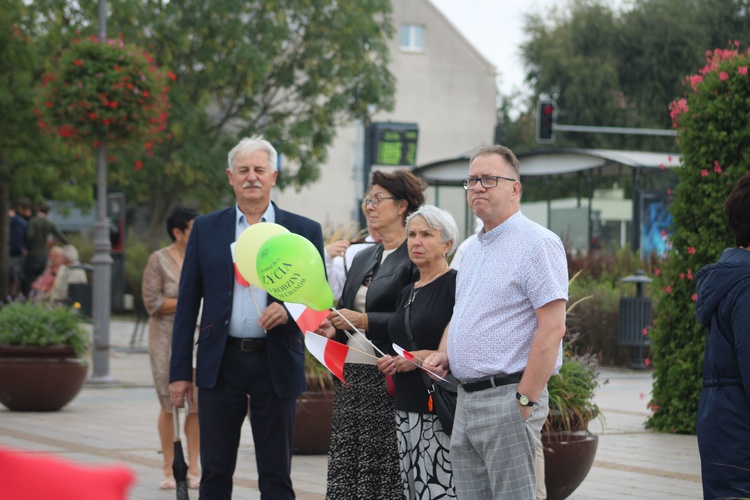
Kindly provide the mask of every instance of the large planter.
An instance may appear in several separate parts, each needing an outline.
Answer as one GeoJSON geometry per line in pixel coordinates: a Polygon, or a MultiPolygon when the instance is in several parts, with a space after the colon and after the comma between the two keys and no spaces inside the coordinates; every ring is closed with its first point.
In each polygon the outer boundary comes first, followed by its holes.
{"type": "Polygon", "coordinates": [[[297,400],[296,414],[294,432],[294,454],[308,455],[327,454],[330,446],[334,390],[330,389],[325,390],[319,389],[312,379],[308,376],[308,390],[299,396],[297,400]]]}
{"type": "Polygon", "coordinates": [[[88,371],[88,362],[77,357],[70,346],[43,347],[33,346],[0,346],[0,403],[9,409],[15,411],[56,411],[72,401],[82,388],[88,371]]]}
{"type": "Polygon", "coordinates": [[[570,496],[583,481],[589,472],[594,460],[598,443],[598,436],[587,431],[555,431],[542,433],[542,440],[545,462],[545,481],[548,500],[561,500],[570,496]]]}

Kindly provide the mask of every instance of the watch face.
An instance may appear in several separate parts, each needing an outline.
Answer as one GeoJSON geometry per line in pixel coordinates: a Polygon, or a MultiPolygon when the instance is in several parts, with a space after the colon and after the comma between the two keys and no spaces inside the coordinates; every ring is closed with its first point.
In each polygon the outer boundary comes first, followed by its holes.
{"type": "Polygon", "coordinates": [[[521,395],[519,399],[520,404],[524,406],[526,406],[529,404],[529,400],[527,396],[523,395],[521,395]]]}

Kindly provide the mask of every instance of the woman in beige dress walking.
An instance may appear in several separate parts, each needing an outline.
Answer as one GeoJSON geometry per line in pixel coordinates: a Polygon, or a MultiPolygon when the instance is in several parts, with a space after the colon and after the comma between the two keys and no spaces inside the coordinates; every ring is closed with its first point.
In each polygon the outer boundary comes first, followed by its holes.
{"type": "MultiPolygon", "coordinates": [[[[172,472],[174,432],[169,390],[169,363],[172,339],[172,330],[176,308],[181,271],[187,243],[194,219],[198,216],[197,212],[188,208],[176,207],[167,219],[167,231],[172,241],[170,245],[154,252],[150,255],[142,278],[142,291],[144,306],[150,317],[149,324],[149,352],[154,383],[161,406],[158,422],[158,428],[164,461],[164,476],[160,484],[160,489],[174,489],[176,485],[172,472]]],[[[199,459],[200,446],[197,404],[185,419],[185,433],[188,451],[188,485],[196,490],[200,484],[199,459]]]]}

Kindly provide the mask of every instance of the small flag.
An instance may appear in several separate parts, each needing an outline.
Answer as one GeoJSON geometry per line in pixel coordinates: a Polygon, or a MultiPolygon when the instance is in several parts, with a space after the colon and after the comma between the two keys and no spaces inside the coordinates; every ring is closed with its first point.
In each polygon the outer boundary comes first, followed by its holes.
{"type": "Polygon", "coordinates": [[[251,285],[240,273],[235,260],[235,254],[236,242],[232,242],[230,246],[235,274],[236,279],[238,283],[242,286],[248,287],[251,285]]]}
{"type": "Polygon", "coordinates": [[[428,369],[423,367],[422,364],[417,362],[417,358],[413,354],[399,346],[395,343],[393,343],[392,346],[396,353],[409,361],[419,368],[428,373],[450,384],[455,385],[454,383],[442,377],[436,373],[428,369]]]}
{"type": "Polygon", "coordinates": [[[299,328],[303,333],[307,331],[314,331],[323,321],[329,315],[329,310],[317,311],[302,304],[286,302],[283,304],[287,309],[299,328]]]}
{"type": "Polygon", "coordinates": [[[310,353],[336,376],[340,380],[346,385],[343,374],[344,363],[348,353],[349,347],[336,341],[314,333],[308,330],[305,336],[305,344],[310,353]]]}

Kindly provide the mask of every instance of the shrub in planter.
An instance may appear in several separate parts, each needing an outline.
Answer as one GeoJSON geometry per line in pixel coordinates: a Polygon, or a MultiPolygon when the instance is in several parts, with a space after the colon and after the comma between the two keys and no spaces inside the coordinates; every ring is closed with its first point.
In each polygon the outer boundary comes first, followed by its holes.
{"type": "Polygon", "coordinates": [[[45,302],[27,302],[13,302],[0,307],[0,346],[70,346],[77,357],[85,357],[89,344],[89,334],[82,326],[77,307],[56,305],[45,302]]]}

